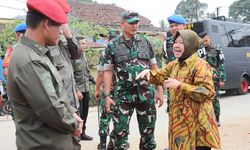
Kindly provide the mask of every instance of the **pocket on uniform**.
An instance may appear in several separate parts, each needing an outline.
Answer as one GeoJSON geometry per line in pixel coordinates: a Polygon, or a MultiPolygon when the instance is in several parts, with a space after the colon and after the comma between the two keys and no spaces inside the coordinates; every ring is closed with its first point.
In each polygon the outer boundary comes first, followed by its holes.
{"type": "Polygon", "coordinates": [[[121,63],[122,62],[130,60],[129,59],[129,55],[128,54],[125,54],[121,55],[117,55],[116,58],[117,63],[121,63]]]}
{"type": "Polygon", "coordinates": [[[138,58],[145,60],[149,60],[150,58],[150,56],[148,52],[146,51],[141,51],[139,52],[138,53],[138,58]]]}

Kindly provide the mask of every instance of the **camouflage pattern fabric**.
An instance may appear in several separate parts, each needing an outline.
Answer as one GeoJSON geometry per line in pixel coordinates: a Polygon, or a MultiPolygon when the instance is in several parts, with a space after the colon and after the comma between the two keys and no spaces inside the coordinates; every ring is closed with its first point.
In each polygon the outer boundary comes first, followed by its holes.
{"type": "Polygon", "coordinates": [[[137,91],[137,87],[133,87],[130,91],[132,93],[123,97],[131,100],[132,98],[131,102],[116,103],[116,106],[114,107],[113,116],[114,129],[111,134],[110,136],[111,140],[108,146],[108,150],[115,149],[126,149],[127,144],[127,136],[129,133],[129,123],[133,113],[134,109],[136,109],[136,113],[139,126],[139,131],[141,135],[141,138],[139,148],[145,150],[151,150],[156,148],[156,144],[154,138],[154,133],[156,117],[156,109],[154,103],[154,99],[153,97],[151,98],[147,101],[141,103],[139,99],[142,95],[138,95],[136,91],[137,91]]]}
{"type": "Polygon", "coordinates": [[[167,64],[172,61],[176,59],[173,53],[173,36],[169,36],[171,37],[167,37],[166,41],[164,43],[162,53],[163,51],[163,57],[165,61],[163,62],[166,64],[167,64]]]}
{"type": "MultiPolygon", "coordinates": [[[[112,119],[113,115],[112,113],[107,113],[105,109],[105,102],[104,95],[104,91],[102,91],[102,95],[100,101],[100,111],[99,109],[101,116],[100,114],[99,123],[99,136],[105,138],[109,135],[109,131],[110,131],[109,127],[111,119],[112,119]]],[[[99,71],[103,71],[104,63],[105,50],[104,49],[101,53],[99,60],[99,63],[97,69],[99,71]]],[[[111,87],[110,96],[113,100],[113,87],[111,87]]],[[[125,138],[128,139],[128,136],[125,138]]]]}
{"type": "MultiPolygon", "coordinates": [[[[100,104],[99,112],[100,110],[99,126],[99,135],[100,137],[104,137],[106,138],[109,134],[109,126],[112,116],[112,114],[111,113],[107,113],[105,110],[105,104],[104,93],[102,90],[101,100],[100,98],[100,102],[99,106],[100,104]]],[[[104,63],[105,50],[102,50],[99,58],[99,63],[97,69],[99,71],[103,71],[104,63]]],[[[113,93],[112,95],[113,91],[112,93],[113,90],[111,88],[111,92],[110,97],[113,98],[113,93]]]]}
{"type": "Polygon", "coordinates": [[[222,50],[220,46],[211,44],[213,45],[209,46],[211,47],[206,47],[205,50],[205,54],[201,55],[200,53],[199,56],[203,56],[205,57],[201,57],[208,62],[213,69],[213,78],[215,89],[215,94],[216,94],[213,100],[214,111],[217,118],[219,118],[220,112],[220,105],[219,100],[220,92],[219,94],[220,87],[219,82],[221,81],[225,82],[226,80],[226,75],[224,66],[224,62],[225,58],[222,50]]]}
{"type": "Polygon", "coordinates": [[[170,100],[169,123],[169,148],[172,150],[195,150],[197,146],[205,146],[218,149],[220,148],[220,139],[217,125],[215,119],[214,112],[212,104],[212,99],[214,95],[214,87],[212,77],[212,71],[210,65],[205,61],[199,58],[196,52],[180,64],[177,60],[171,62],[164,68],[150,72],[150,82],[157,85],[163,85],[165,81],[168,77],[176,79],[181,82],[181,83],[177,89],[172,88],[169,90],[170,94],[170,100]]]}
{"type": "Polygon", "coordinates": [[[112,117],[112,113],[107,113],[105,110],[105,99],[103,98],[104,94],[103,93],[102,99],[100,101],[100,115],[101,113],[99,120],[99,136],[102,137],[107,137],[109,134],[109,125],[112,117]]]}
{"type": "Polygon", "coordinates": [[[124,37],[120,36],[114,39],[108,45],[105,52],[104,70],[110,70],[112,67],[115,74],[115,78],[114,99],[116,105],[113,112],[113,118],[114,128],[111,134],[111,139],[109,144],[108,149],[126,149],[127,137],[129,133],[129,125],[130,119],[133,113],[134,109],[136,109],[137,117],[139,126],[139,130],[141,135],[140,145],[140,149],[149,149],[151,150],[156,148],[156,144],[154,138],[154,131],[156,116],[154,101],[154,90],[152,86],[147,81],[143,80],[139,81],[134,79],[142,70],[150,68],[150,65],[156,64],[153,49],[148,40],[141,36],[137,35],[129,41],[125,41],[124,37]]]}
{"type": "Polygon", "coordinates": [[[116,37],[120,35],[120,31],[116,29],[111,29],[109,30],[108,39],[111,40],[116,37]]]}

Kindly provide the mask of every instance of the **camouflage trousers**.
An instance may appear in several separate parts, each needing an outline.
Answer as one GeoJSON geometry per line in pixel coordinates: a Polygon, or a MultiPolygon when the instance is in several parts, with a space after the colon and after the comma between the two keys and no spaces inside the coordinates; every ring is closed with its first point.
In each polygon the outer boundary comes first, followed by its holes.
{"type": "Polygon", "coordinates": [[[116,99],[116,106],[114,107],[113,116],[112,121],[113,119],[114,128],[110,136],[110,141],[108,146],[108,150],[122,150],[127,149],[127,143],[129,131],[129,125],[134,109],[136,110],[138,125],[139,123],[139,130],[141,137],[140,142],[139,149],[144,150],[152,150],[156,148],[156,145],[154,137],[154,133],[156,117],[156,110],[154,102],[154,99],[152,98],[141,103],[137,95],[129,95],[129,97],[133,99],[132,101],[128,102],[122,102],[118,103],[119,99],[116,99]]]}
{"type": "Polygon", "coordinates": [[[105,104],[104,106],[105,101],[106,100],[102,99],[100,105],[99,112],[100,110],[99,126],[99,136],[102,137],[107,137],[109,134],[109,125],[112,118],[112,113],[106,113],[105,108],[105,104]]]}
{"type": "Polygon", "coordinates": [[[220,107],[219,96],[220,98],[219,87],[217,86],[215,86],[215,96],[212,102],[213,104],[214,111],[216,118],[220,116],[220,107]]]}

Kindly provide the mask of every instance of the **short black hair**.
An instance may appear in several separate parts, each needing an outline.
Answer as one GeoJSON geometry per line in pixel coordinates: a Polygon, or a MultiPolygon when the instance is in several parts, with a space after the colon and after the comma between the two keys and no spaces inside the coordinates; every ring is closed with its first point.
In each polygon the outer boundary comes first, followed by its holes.
{"type": "Polygon", "coordinates": [[[27,31],[25,30],[20,30],[22,31],[17,31],[17,33],[22,33],[23,34],[27,31]]]}
{"type": "Polygon", "coordinates": [[[48,19],[48,23],[53,26],[60,26],[61,24],[55,22],[48,18],[42,14],[38,12],[34,11],[30,11],[27,13],[26,20],[26,24],[28,28],[32,28],[33,29],[37,28],[40,23],[44,20],[48,19]]]}
{"type": "Polygon", "coordinates": [[[204,31],[204,32],[199,33],[198,37],[199,36],[200,38],[204,38],[207,34],[208,36],[207,32],[204,31]]]}

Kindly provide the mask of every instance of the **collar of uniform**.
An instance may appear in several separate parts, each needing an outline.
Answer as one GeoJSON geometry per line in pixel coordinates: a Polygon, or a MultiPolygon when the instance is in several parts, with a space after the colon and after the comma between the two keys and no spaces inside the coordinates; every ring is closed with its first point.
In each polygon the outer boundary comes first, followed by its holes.
{"type": "MultiPolygon", "coordinates": [[[[138,35],[136,35],[131,39],[136,42],[142,41],[141,40],[138,35]]],[[[123,36],[121,36],[117,39],[119,39],[119,43],[125,43],[125,37],[123,36]]]]}
{"type": "Polygon", "coordinates": [[[138,42],[142,41],[141,37],[139,35],[135,35],[134,41],[135,40],[137,42],[138,42]]]}
{"type": "Polygon", "coordinates": [[[20,44],[21,43],[30,47],[34,50],[40,55],[45,55],[45,54],[48,50],[47,48],[43,46],[28,38],[24,36],[21,36],[20,40],[20,44]]]}
{"type": "Polygon", "coordinates": [[[217,49],[217,45],[215,45],[215,44],[211,42],[209,46],[207,47],[209,50],[212,49],[217,49]]]}

